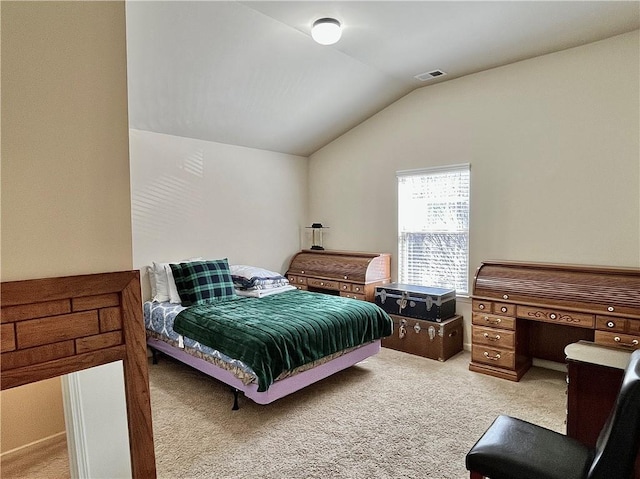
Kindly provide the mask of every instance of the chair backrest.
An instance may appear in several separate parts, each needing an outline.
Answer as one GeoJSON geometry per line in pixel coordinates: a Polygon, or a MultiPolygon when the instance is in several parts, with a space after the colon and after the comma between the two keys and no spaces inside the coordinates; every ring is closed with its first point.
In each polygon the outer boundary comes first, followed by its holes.
{"type": "Polygon", "coordinates": [[[587,476],[588,479],[625,479],[631,477],[640,441],[640,350],[636,350],[631,356],[630,361],[625,370],[623,382],[612,411],[599,435],[596,446],[595,456],[587,476]]]}

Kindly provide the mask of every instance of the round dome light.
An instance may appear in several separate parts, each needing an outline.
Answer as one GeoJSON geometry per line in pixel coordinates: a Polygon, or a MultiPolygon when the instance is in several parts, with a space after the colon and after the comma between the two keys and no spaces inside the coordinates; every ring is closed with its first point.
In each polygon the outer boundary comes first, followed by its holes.
{"type": "Polygon", "coordinates": [[[342,31],[340,22],[338,20],[331,18],[324,18],[314,21],[311,32],[312,38],[318,43],[324,45],[330,45],[335,43],[340,39],[342,31]]]}

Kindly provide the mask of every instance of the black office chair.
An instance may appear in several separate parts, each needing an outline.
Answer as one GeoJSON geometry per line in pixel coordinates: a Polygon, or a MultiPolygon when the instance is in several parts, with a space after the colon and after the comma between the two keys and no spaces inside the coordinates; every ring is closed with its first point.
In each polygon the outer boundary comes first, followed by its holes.
{"type": "Polygon", "coordinates": [[[612,411],[599,435],[595,448],[586,446],[576,440],[548,429],[508,416],[499,416],[467,454],[466,467],[470,472],[470,479],[480,479],[487,476],[493,479],[628,479],[632,477],[634,465],[640,442],[640,350],[635,350],[625,370],[623,382],[612,411]]]}

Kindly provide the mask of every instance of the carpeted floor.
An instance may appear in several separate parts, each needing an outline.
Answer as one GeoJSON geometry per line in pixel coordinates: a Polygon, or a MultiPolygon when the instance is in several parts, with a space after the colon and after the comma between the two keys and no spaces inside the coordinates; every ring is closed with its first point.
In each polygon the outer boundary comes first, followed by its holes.
{"type": "Polygon", "coordinates": [[[39,446],[35,449],[32,448],[27,451],[14,453],[2,459],[0,463],[0,478],[5,479],[63,479],[70,478],[70,472],[66,439],[64,434],[54,440],[39,446]]]}
{"type": "MultiPolygon", "coordinates": [[[[468,477],[464,464],[465,454],[499,413],[508,414],[565,433],[566,385],[564,373],[538,368],[531,369],[518,384],[468,371],[469,352],[462,352],[443,363],[383,348],[379,354],[357,365],[270,405],[260,406],[242,397],[239,411],[232,411],[232,394],[228,387],[164,356],[158,365],[149,365],[158,478],[274,479],[313,478],[331,479],[412,478],[460,479],[468,477]]],[[[70,477],[64,441],[57,450],[45,451],[41,463],[2,463],[2,477],[55,478],[70,477]]]]}
{"type": "Polygon", "coordinates": [[[228,387],[168,358],[163,358],[159,365],[150,365],[151,392],[158,477],[164,478],[434,478],[443,479],[468,477],[464,464],[465,454],[498,414],[509,414],[565,433],[566,385],[564,373],[537,368],[531,369],[518,384],[468,371],[469,353],[464,351],[443,363],[383,348],[379,354],[357,365],[270,405],[261,406],[241,397],[240,410],[231,411],[232,395],[228,387]]]}

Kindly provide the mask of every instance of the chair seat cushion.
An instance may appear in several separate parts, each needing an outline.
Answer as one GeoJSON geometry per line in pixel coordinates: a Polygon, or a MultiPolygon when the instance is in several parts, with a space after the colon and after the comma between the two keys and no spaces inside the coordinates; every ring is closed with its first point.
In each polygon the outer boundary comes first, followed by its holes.
{"type": "Polygon", "coordinates": [[[498,417],[468,453],[466,457],[466,466],[468,470],[478,472],[492,479],[584,479],[595,455],[593,450],[573,439],[548,429],[514,418],[502,415],[498,417]]]}

